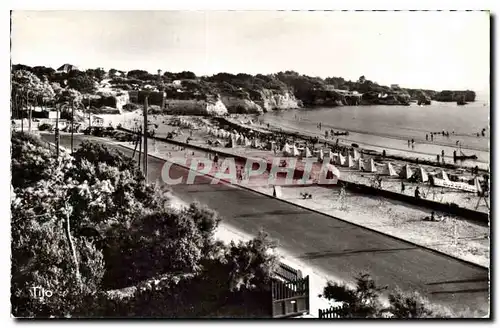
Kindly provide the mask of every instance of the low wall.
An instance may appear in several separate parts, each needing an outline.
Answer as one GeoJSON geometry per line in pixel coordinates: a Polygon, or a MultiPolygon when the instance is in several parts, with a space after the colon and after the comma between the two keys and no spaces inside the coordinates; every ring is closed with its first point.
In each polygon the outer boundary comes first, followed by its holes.
{"type": "MultiPolygon", "coordinates": [[[[456,215],[478,222],[485,223],[489,223],[489,214],[461,207],[457,205],[447,204],[425,199],[418,199],[414,197],[390,191],[380,189],[365,185],[350,182],[339,179],[336,187],[343,184],[348,190],[359,193],[381,196],[388,198],[439,211],[445,212],[456,215]]],[[[153,137],[149,136],[149,138],[201,151],[216,153],[223,156],[235,158],[239,165],[245,163],[249,158],[235,154],[232,154],[221,151],[216,151],[208,148],[160,137],[153,137]]],[[[304,172],[300,169],[296,169],[294,173],[294,179],[301,179],[304,172]]],[[[135,134],[133,131],[123,128],[117,128],[123,131],[135,134]]],[[[272,163],[267,162],[267,170],[270,171],[272,163]]],[[[253,169],[257,169],[259,165],[256,162],[252,167],[253,169]]],[[[328,187],[332,185],[324,185],[328,187]]]]}

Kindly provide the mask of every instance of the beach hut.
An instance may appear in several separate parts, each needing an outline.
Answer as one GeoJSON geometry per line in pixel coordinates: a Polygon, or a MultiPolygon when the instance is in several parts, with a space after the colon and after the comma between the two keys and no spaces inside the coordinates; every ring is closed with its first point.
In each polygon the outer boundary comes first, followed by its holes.
{"type": "Polygon", "coordinates": [[[346,166],[350,168],[350,167],[354,167],[355,165],[353,157],[349,154],[347,158],[347,161],[346,166]]]}
{"type": "Polygon", "coordinates": [[[283,152],[285,156],[290,156],[292,153],[290,145],[287,143],[286,142],[282,150],[282,152],[283,152]]]}
{"type": "Polygon", "coordinates": [[[393,176],[398,176],[398,175],[393,167],[391,163],[386,163],[382,171],[382,174],[387,175],[392,177],[393,176]]]}
{"type": "Polygon", "coordinates": [[[367,164],[365,168],[365,171],[374,173],[378,171],[377,170],[374,162],[373,159],[370,159],[367,164]]]}
{"type": "Polygon", "coordinates": [[[407,163],[406,165],[404,165],[400,173],[399,174],[400,177],[404,179],[409,179],[413,174],[412,170],[411,169],[407,163]]]}
{"type": "Polygon", "coordinates": [[[307,147],[306,146],[303,150],[302,155],[303,157],[308,158],[312,156],[312,154],[309,148],[307,147]]]}
{"type": "Polygon", "coordinates": [[[300,156],[300,152],[299,151],[295,145],[293,145],[292,150],[292,156],[296,157],[300,156]]]}
{"type": "Polygon", "coordinates": [[[413,176],[416,180],[416,181],[421,182],[426,182],[429,180],[427,172],[421,167],[419,167],[416,171],[413,176]]]}

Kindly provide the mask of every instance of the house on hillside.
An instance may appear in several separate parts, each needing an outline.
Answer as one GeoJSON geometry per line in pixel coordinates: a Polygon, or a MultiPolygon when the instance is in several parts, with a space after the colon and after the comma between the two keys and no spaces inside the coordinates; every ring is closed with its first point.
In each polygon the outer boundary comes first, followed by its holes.
{"type": "Polygon", "coordinates": [[[100,117],[96,116],[92,116],[92,126],[97,126],[102,127],[104,124],[104,119],[100,117]]]}
{"type": "Polygon", "coordinates": [[[69,72],[74,70],[78,70],[79,69],[75,66],[70,64],[64,64],[56,70],[56,73],[69,73],[69,72]]]}
{"type": "Polygon", "coordinates": [[[401,87],[397,84],[391,84],[390,88],[394,90],[399,90],[400,88],[401,87]]]}
{"type": "Polygon", "coordinates": [[[175,87],[180,88],[178,87],[182,87],[182,81],[180,80],[174,80],[173,82],[172,80],[172,85],[175,87]]]}

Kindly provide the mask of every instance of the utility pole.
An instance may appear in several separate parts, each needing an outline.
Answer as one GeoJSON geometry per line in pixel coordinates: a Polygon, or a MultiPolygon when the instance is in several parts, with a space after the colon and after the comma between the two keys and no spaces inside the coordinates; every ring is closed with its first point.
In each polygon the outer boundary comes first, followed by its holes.
{"type": "Polygon", "coordinates": [[[89,130],[91,127],[91,108],[90,101],[90,97],[89,95],[88,101],[88,105],[89,121],[89,130]]]}
{"type": "Polygon", "coordinates": [[[144,119],[144,129],[143,127],[144,135],[144,151],[143,155],[144,165],[143,172],[147,183],[148,173],[148,147],[147,149],[148,143],[148,119],[147,115],[148,105],[148,97],[146,94],[144,102],[144,109],[143,113],[144,119]]]}
{"type": "Polygon", "coordinates": [[[28,122],[28,131],[31,132],[32,118],[32,105],[31,107],[28,103],[28,108],[29,112],[28,117],[29,121],[28,122]]]}
{"type": "Polygon", "coordinates": [[[71,126],[71,154],[73,154],[73,148],[74,150],[73,142],[74,126],[74,104],[72,104],[72,109],[71,126]]]}
{"type": "Polygon", "coordinates": [[[56,153],[56,158],[59,159],[59,138],[60,140],[59,131],[59,108],[60,104],[56,105],[56,120],[55,135],[56,153]]]}

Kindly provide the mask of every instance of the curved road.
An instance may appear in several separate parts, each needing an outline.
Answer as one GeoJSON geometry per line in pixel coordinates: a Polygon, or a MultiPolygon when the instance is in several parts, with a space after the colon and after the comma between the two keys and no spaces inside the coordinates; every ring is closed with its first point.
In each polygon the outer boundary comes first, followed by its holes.
{"type": "MultiPolygon", "coordinates": [[[[449,306],[457,310],[468,308],[481,311],[484,316],[489,312],[489,282],[487,269],[460,261],[451,257],[417,247],[413,245],[332,217],[298,207],[267,196],[226,184],[210,184],[211,177],[197,177],[192,185],[183,184],[172,186],[173,192],[185,201],[198,201],[219,212],[226,223],[249,234],[255,234],[262,228],[279,241],[281,247],[304,262],[343,280],[352,281],[354,276],[363,271],[368,272],[381,285],[387,285],[391,288],[398,286],[405,290],[417,290],[432,300],[449,306]]],[[[165,161],[149,156],[149,181],[161,181],[161,171],[165,161]]],[[[170,173],[171,178],[186,176],[187,169],[177,166],[172,166],[170,173]]],[[[69,136],[61,136],[61,144],[69,148],[69,136]]],[[[118,148],[126,154],[131,154],[130,150],[109,143],[109,147],[118,148]]],[[[89,136],[75,136],[75,146],[89,136]]],[[[106,143],[105,139],[89,137],[95,141],[106,143]]],[[[53,141],[53,136],[45,135],[46,140],[53,141]]]]}

